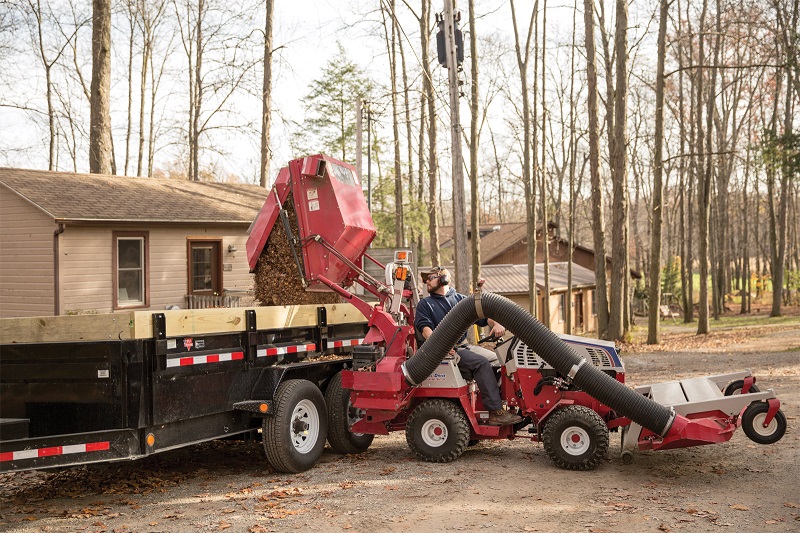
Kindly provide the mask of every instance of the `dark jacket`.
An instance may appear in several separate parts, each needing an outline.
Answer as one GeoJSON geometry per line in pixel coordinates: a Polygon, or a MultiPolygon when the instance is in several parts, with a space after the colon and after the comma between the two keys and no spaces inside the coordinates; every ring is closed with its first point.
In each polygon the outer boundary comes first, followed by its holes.
{"type": "MultiPolygon", "coordinates": [[[[459,302],[466,297],[462,294],[458,293],[452,288],[444,295],[434,293],[421,300],[416,308],[414,327],[421,336],[424,327],[429,327],[434,330],[444,318],[447,313],[459,302]]],[[[481,319],[475,323],[482,327],[486,326],[488,323],[487,319],[481,319]]],[[[466,331],[459,341],[459,344],[464,342],[466,337],[466,331]]]]}

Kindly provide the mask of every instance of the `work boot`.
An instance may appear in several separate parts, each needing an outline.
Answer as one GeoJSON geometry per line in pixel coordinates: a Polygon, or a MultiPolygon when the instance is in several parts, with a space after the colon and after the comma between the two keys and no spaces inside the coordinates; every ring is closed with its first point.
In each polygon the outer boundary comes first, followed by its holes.
{"type": "Polygon", "coordinates": [[[497,426],[504,426],[518,423],[522,421],[521,417],[501,409],[499,410],[490,411],[490,415],[487,422],[488,425],[497,426]]]}

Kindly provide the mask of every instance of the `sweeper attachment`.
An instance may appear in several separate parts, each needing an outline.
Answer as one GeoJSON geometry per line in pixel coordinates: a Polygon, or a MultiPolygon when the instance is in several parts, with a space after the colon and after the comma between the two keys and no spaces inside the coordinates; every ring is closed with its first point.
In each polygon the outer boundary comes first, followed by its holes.
{"type": "Polygon", "coordinates": [[[352,369],[342,371],[328,386],[329,442],[335,451],[352,454],[366,450],[374,436],[404,429],[410,449],[422,460],[444,463],[458,458],[470,443],[483,439],[529,438],[543,443],[550,458],[560,467],[578,470],[591,469],[606,457],[610,431],[622,430],[622,459],[628,461],[636,449],[662,450],[728,441],[739,424],[753,441],[768,445],[778,441],[785,432],[787,422],[773,391],[759,392],[749,371],[633,388],[625,386],[625,371],[613,343],[554,334],[524,310],[500,295],[478,292],[457,304],[418,350],[413,328],[415,308],[419,300],[410,251],[396,251],[393,263],[384,266],[385,280],[375,279],[362,269],[367,247],[376,233],[354,168],[326,156],[320,155],[292,161],[279,175],[270,197],[253,225],[247,247],[251,269],[256,267],[271,231],[284,231],[292,245],[293,263],[306,291],[331,291],[355,305],[368,320],[369,332],[354,352],[352,369]],[[449,354],[468,327],[484,317],[494,319],[516,335],[496,347],[498,381],[505,408],[523,417],[517,425],[495,426],[485,424],[489,417],[472,376],[463,374],[449,354]],[[349,289],[357,283],[378,300],[371,304],[349,289]],[[290,196],[298,230],[294,233],[284,204],[290,196]]]}

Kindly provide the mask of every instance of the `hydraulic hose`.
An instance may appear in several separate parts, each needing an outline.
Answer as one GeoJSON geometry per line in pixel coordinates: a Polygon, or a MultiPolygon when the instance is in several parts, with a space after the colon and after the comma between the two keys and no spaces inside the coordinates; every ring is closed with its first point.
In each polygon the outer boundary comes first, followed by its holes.
{"type": "Polygon", "coordinates": [[[470,295],[452,308],[419,350],[403,364],[402,368],[406,381],[412,386],[416,386],[427,378],[438,366],[458,341],[468,327],[480,318],[490,318],[502,324],[561,374],[568,377],[585,392],[613,409],[619,414],[663,437],[669,431],[675,416],[674,411],[632,390],[598,369],[581,357],[568,345],[526,311],[505,297],[491,293],[482,293],[478,299],[470,295]]]}

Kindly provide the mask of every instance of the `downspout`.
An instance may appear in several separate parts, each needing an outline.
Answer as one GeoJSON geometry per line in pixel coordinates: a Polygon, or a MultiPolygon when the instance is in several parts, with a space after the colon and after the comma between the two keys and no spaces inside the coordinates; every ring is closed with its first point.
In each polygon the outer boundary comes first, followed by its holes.
{"type": "Polygon", "coordinates": [[[60,316],[60,260],[59,262],[60,253],[59,248],[60,240],[59,236],[65,231],[65,225],[59,222],[57,228],[54,232],[53,239],[54,269],[54,316],[60,316]]]}

